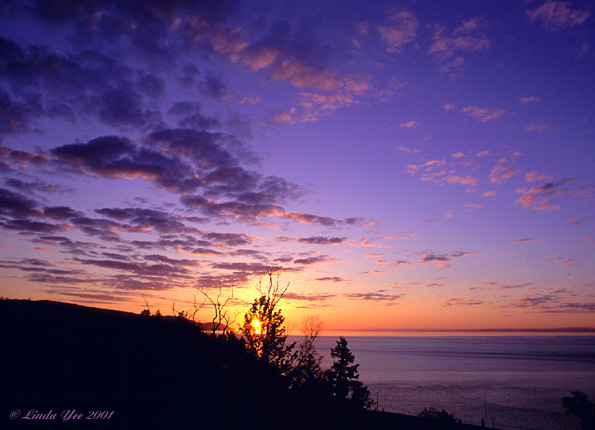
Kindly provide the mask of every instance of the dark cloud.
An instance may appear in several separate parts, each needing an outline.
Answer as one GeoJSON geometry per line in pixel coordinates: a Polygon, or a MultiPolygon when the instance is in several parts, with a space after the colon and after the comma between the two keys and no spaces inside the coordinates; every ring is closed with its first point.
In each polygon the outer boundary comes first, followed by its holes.
{"type": "Polygon", "coordinates": [[[201,81],[198,86],[200,91],[205,95],[211,98],[222,100],[229,97],[228,91],[228,87],[222,76],[216,74],[212,72],[207,72],[205,75],[204,80],[201,81]]]}
{"type": "Polygon", "coordinates": [[[268,265],[261,263],[229,263],[226,262],[222,263],[215,263],[211,266],[216,269],[229,270],[237,272],[241,272],[250,274],[255,275],[259,275],[263,276],[267,274],[269,269],[268,265]]]}
{"type": "Polygon", "coordinates": [[[184,173],[190,173],[191,169],[173,158],[166,157],[160,153],[137,146],[131,139],[117,136],[106,136],[91,140],[87,143],[78,143],[65,145],[52,149],[51,153],[60,159],[82,169],[82,172],[89,171],[110,178],[127,178],[142,177],[153,180],[164,187],[178,187],[182,185],[184,173]]]}
{"type": "Polygon", "coordinates": [[[54,233],[61,232],[67,230],[66,226],[62,224],[51,224],[44,222],[27,220],[23,219],[14,219],[7,222],[0,224],[1,227],[8,230],[13,230],[18,231],[24,233],[54,233]]]}
{"type": "Polygon", "coordinates": [[[422,258],[422,262],[433,262],[431,261],[440,262],[446,262],[451,261],[453,260],[443,255],[439,255],[429,254],[422,258]]]}
{"type": "Polygon", "coordinates": [[[252,243],[254,239],[244,234],[232,233],[203,233],[203,238],[229,246],[237,246],[246,245],[252,243]]]}
{"type": "Polygon", "coordinates": [[[316,236],[318,237],[299,238],[299,242],[303,243],[329,245],[327,244],[335,245],[342,244],[346,242],[348,238],[346,237],[324,237],[316,236]]]}
{"type": "Polygon", "coordinates": [[[485,301],[479,300],[474,300],[458,298],[450,298],[445,302],[444,306],[448,307],[455,306],[474,306],[481,305],[485,304],[485,301]]]}
{"type": "Polygon", "coordinates": [[[41,210],[37,209],[38,204],[33,200],[22,195],[5,189],[0,188],[0,215],[16,218],[23,218],[33,216],[42,216],[41,210]]]}
{"type": "Polygon", "coordinates": [[[330,294],[302,294],[298,293],[288,292],[283,297],[284,299],[291,300],[311,302],[316,302],[329,300],[337,296],[330,294]]]}
{"type": "Polygon", "coordinates": [[[162,97],[165,92],[166,88],[164,80],[160,78],[153,74],[144,72],[140,72],[138,77],[136,79],[136,87],[138,91],[149,97],[154,98],[158,98],[162,97]]]}
{"type": "Polygon", "coordinates": [[[379,290],[375,292],[365,293],[358,293],[344,294],[344,296],[350,299],[355,300],[375,301],[386,302],[392,302],[401,298],[405,295],[403,294],[392,294],[385,290],[379,290]]]}
{"type": "Polygon", "coordinates": [[[321,282],[329,282],[336,283],[347,282],[344,278],[340,277],[320,277],[322,278],[317,278],[314,280],[321,282]]]}
{"type": "Polygon", "coordinates": [[[103,208],[95,210],[95,212],[104,216],[120,221],[125,221],[129,224],[135,226],[140,232],[144,229],[150,229],[162,233],[172,233],[197,232],[198,230],[188,227],[179,220],[179,216],[172,215],[165,212],[151,209],[137,208],[103,208]]]}
{"type": "Polygon", "coordinates": [[[67,188],[57,185],[50,184],[45,182],[38,179],[28,182],[23,181],[15,178],[5,178],[5,184],[10,187],[21,191],[30,193],[35,192],[51,193],[68,190],[67,188]]]}
{"type": "Polygon", "coordinates": [[[163,263],[168,264],[172,266],[179,266],[184,267],[193,266],[197,266],[198,262],[194,260],[184,259],[172,259],[161,255],[155,254],[144,256],[145,260],[163,263]]]}
{"type": "Polygon", "coordinates": [[[346,237],[327,237],[317,236],[315,237],[300,238],[284,237],[276,237],[276,240],[282,242],[298,242],[310,244],[325,245],[335,245],[342,244],[346,242],[348,238],[346,237]]]}
{"type": "Polygon", "coordinates": [[[43,213],[44,217],[47,217],[58,220],[63,221],[73,218],[82,218],[83,214],[77,211],[72,208],[64,206],[58,207],[46,207],[43,213]]]}
{"type": "Polygon", "coordinates": [[[217,118],[213,116],[208,117],[203,115],[200,103],[187,101],[175,102],[168,111],[168,114],[180,117],[177,125],[181,128],[189,128],[203,130],[212,130],[221,127],[221,121],[217,118]]]}
{"type": "Polygon", "coordinates": [[[149,264],[106,259],[102,260],[74,258],[74,259],[82,264],[126,272],[131,272],[143,278],[152,277],[179,278],[188,278],[189,271],[179,264],[174,266],[167,264],[149,264]]]}
{"type": "Polygon", "coordinates": [[[0,91],[0,131],[8,133],[32,131],[35,120],[42,118],[61,119],[73,122],[80,118],[96,118],[109,125],[142,127],[161,122],[160,114],[147,108],[149,98],[160,95],[163,91],[162,84],[156,76],[141,72],[137,73],[115,60],[96,51],[87,49],[75,54],[65,54],[57,50],[51,51],[47,46],[31,45],[26,48],[9,39],[0,39],[0,74],[9,85],[0,91]]]}
{"type": "Polygon", "coordinates": [[[321,264],[329,262],[332,262],[337,261],[328,255],[320,255],[318,256],[314,256],[306,258],[293,260],[295,264],[306,265],[310,265],[321,264]]]}

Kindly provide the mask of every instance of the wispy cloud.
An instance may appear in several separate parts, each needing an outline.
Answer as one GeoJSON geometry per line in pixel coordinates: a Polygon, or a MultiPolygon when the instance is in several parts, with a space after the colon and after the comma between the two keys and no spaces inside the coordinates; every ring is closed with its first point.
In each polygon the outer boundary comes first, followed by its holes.
{"type": "Polygon", "coordinates": [[[364,293],[356,293],[344,294],[345,297],[352,300],[375,301],[382,302],[394,302],[404,297],[404,294],[389,293],[389,290],[378,290],[374,292],[364,293]]]}
{"type": "Polygon", "coordinates": [[[539,98],[535,96],[524,96],[520,98],[519,101],[522,104],[528,104],[535,103],[539,101],[539,98]]]}
{"type": "Polygon", "coordinates": [[[532,122],[525,124],[524,130],[530,132],[543,132],[551,130],[555,128],[552,124],[543,123],[535,122],[532,122]]]}
{"type": "Polygon", "coordinates": [[[514,175],[521,171],[514,166],[513,162],[509,162],[506,158],[501,158],[498,163],[492,167],[490,174],[490,182],[496,184],[501,184],[503,183],[514,175]]]}
{"type": "Polygon", "coordinates": [[[553,31],[558,31],[567,28],[582,24],[591,16],[591,11],[579,9],[573,7],[571,2],[559,1],[547,1],[543,4],[533,9],[528,9],[526,13],[531,23],[540,23],[546,28],[553,31]]]}
{"type": "Polygon", "coordinates": [[[445,307],[452,307],[469,306],[473,306],[484,305],[486,302],[483,300],[479,300],[459,298],[449,298],[444,304],[445,307]]]}
{"type": "Polygon", "coordinates": [[[582,190],[577,190],[569,188],[565,185],[575,182],[576,180],[569,178],[556,182],[549,182],[540,187],[522,188],[516,190],[516,193],[523,194],[515,201],[525,207],[530,207],[535,210],[551,210],[560,209],[558,198],[564,195],[574,195],[589,194],[589,189],[582,190]]]}
{"type": "Polygon", "coordinates": [[[538,171],[533,171],[525,174],[525,180],[528,182],[533,182],[543,180],[551,180],[552,178],[551,176],[537,172],[538,171]]]}
{"type": "Polygon", "coordinates": [[[522,238],[524,239],[520,239],[508,242],[504,242],[507,244],[526,243],[538,242],[542,242],[543,240],[544,239],[530,238],[522,238]]]}
{"type": "Polygon", "coordinates": [[[486,108],[482,108],[474,106],[468,106],[461,109],[461,112],[469,115],[476,119],[477,119],[484,123],[498,118],[506,114],[506,110],[502,109],[486,108]]]}
{"type": "Polygon", "coordinates": [[[491,43],[487,38],[485,34],[487,27],[485,20],[480,17],[475,17],[463,22],[449,34],[448,29],[440,24],[434,25],[434,31],[433,42],[428,52],[428,54],[434,57],[440,64],[440,71],[455,76],[461,71],[464,63],[464,59],[460,54],[466,52],[481,52],[491,49],[491,43]]]}

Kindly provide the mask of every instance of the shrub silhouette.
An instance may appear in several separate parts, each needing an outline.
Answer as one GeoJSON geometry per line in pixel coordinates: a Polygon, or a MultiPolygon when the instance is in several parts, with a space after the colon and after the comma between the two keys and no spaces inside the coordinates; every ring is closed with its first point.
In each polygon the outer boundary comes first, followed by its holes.
{"type": "Polygon", "coordinates": [[[443,409],[439,411],[435,408],[431,407],[429,408],[425,408],[417,414],[418,417],[427,419],[449,423],[460,423],[462,420],[457,420],[453,415],[447,412],[443,409]]]}
{"type": "Polygon", "coordinates": [[[572,414],[581,419],[581,428],[584,430],[595,430],[595,403],[589,399],[585,392],[578,391],[571,391],[572,397],[566,397],[562,398],[562,404],[568,414],[572,414]]]}

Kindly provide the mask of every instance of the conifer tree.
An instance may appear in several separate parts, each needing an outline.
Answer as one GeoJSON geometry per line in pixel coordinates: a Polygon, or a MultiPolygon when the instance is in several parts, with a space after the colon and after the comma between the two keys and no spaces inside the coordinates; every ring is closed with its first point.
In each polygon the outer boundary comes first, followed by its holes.
{"type": "Polygon", "coordinates": [[[337,342],[337,345],[331,349],[331,357],[336,360],[327,372],[327,376],[333,392],[333,396],[341,400],[346,400],[357,406],[368,410],[373,404],[368,388],[359,380],[359,375],[358,370],[359,364],[353,364],[355,360],[354,356],[347,346],[347,340],[341,336],[337,342]]]}

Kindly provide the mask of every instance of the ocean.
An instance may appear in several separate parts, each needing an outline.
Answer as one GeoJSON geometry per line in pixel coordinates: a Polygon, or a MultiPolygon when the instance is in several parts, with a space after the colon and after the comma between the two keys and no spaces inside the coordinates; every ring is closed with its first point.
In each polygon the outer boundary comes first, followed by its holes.
{"type": "MultiPolygon", "coordinates": [[[[483,418],[488,428],[563,430],[579,429],[579,423],[574,417],[566,415],[561,402],[562,397],[571,395],[571,391],[583,391],[595,402],[595,336],[575,335],[571,336],[549,335],[443,336],[346,336],[349,347],[359,365],[360,380],[368,386],[379,410],[415,415],[427,406],[445,410],[466,423],[480,425],[483,418]]],[[[330,350],[339,337],[319,336],[316,348],[324,356],[323,369],[331,366],[330,350]]]]}

